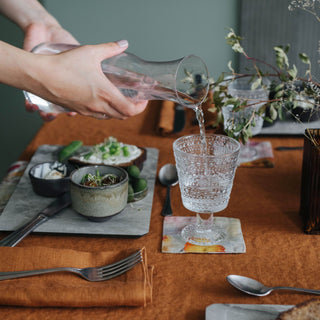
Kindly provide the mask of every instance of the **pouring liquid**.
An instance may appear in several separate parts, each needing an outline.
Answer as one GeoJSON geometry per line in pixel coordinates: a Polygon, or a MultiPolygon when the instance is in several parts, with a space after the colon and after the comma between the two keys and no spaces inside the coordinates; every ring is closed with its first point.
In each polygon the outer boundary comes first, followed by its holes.
{"type": "Polygon", "coordinates": [[[196,118],[198,122],[200,133],[201,146],[201,150],[202,154],[208,154],[207,142],[206,139],[205,133],[204,114],[201,105],[200,105],[195,108],[195,110],[196,118]]]}

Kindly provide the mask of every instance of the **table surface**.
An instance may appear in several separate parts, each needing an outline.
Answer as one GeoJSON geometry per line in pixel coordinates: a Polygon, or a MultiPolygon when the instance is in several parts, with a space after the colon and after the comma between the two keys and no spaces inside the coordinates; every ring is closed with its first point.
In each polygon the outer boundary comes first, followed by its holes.
{"type": "MultiPolygon", "coordinates": [[[[247,250],[245,254],[165,254],[161,252],[163,218],[160,214],[167,190],[156,181],[149,234],[137,239],[127,239],[100,237],[65,236],[36,234],[29,235],[19,246],[45,246],[59,248],[68,248],[87,251],[124,249],[139,246],[146,246],[149,264],[155,265],[153,302],[144,308],[69,308],[28,308],[0,307],[0,313],[3,319],[165,319],[204,319],[206,306],[216,303],[243,304],[273,304],[294,305],[313,296],[283,291],[275,292],[268,296],[259,298],[245,295],[231,287],[226,280],[227,274],[239,274],[255,278],[269,285],[278,285],[315,288],[320,289],[320,278],[318,274],[318,263],[320,259],[320,240],[318,235],[308,235],[303,232],[299,212],[302,151],[278,151],[274,148],[281,145],[290,146],[303,146],[303,137],[257,137],[252,140],[270,140],[273,147],[275,168],[238,168],[228,208],[216,215],[240,219],[247,250]]],[[[159,135],[156,130],[159,113],[158,103],[153,101],[141,115],[125,120],[98,120],[80,116],[72,117],[61,115],[55,120],[49,123],[45,123],[19,158],[28,161],[41,144],[67,144],[74,140],[82,140],[85,145],[92,145],[102,141],[105,137],[114,136],[120,141],[141,146],[159,149],[159,158],[157,172],[164,163],[174,163],[172,144],[177,137],[190,133],[198,133],[198,128],[188,124],[182,132],[164,137],[159,135]]],[[[183,207],[178,186],[171,189],[174,216],[190,216],[194,214],[183,207]]],[[[188,110],[188,117],[193,117],[192,110],[188,110]]]]}

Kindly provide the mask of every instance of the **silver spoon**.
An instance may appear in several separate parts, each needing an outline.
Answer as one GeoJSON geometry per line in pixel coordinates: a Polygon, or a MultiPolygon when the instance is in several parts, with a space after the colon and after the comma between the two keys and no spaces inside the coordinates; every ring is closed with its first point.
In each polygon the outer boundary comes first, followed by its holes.
{"type": "Polygon", "coordinates": [[[282,289],[286,290],[290,290],[320,295],[320,290],[316,290],[300,288],[290,287],[279,286],[273,287],[268,287],[257,281],[253,279],[246,277],[238,275],[228,275],[227,278],[228,282],[233,286],[238,289],[248,294],[256,296],[265,296],[269,294],[274,290],[282,289]]]}
{"type": "Polygon", "coordinates": [[[178,178],[177,171],[175,165],[171,164],[166,164],[160,169],[159,174],[159,180],[161,184],[167,187],[167,192],[164,206],[162,212],[161,211],[162,216],[171,216],[172,214],[171,201],[171,186],[175,186],[178,182],[178,178]]]}

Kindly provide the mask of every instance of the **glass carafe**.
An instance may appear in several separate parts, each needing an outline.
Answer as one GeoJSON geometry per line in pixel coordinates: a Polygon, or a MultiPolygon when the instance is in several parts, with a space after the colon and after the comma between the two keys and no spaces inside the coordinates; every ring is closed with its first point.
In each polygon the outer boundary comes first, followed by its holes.
{"type": "MultiPolygon", "coordinates": [[[[134,102],[145,100],[169,100],[190,108],[195,108],[203,102],[207,95],[209,86],[209,77],[206,65],[200,57],[194,55],[190,55],[173,61],[159,62],[146,61],[128,52],[124,52],[120,54],[102,61],[101,66],[103,72],[110,81],[128,98],[134,102]]],[[[50,112],[59,113],[69,111],[31,93],[24,91],[25,98],[30,102],[37,105],[39,109],[45,112],[50,112]]],[[[76,45],[62,44],[56,43],[44,43],[35,47],[31,52],[39,54],[55,54],[78,47],[76,45]]]]}

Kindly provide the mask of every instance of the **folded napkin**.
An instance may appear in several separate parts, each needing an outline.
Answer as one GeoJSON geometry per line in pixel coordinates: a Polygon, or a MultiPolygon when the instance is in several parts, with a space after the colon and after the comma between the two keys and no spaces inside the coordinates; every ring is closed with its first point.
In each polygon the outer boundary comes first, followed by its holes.
{"type": "Polygon", "coordinates": [[[161,107],[159,116],[158,127],[158,133],[164,136],[169,134],[173,132],[174,128],[175,110],[175,103],[171,101],[163,101],[161,107]]]}
{"type": "MultiPolygon", "coordinates": [[[[152,300],[152,277],[153,267],[148,267],[147,262],[146,250],[143,248],[143,261],[125,274],[110,280],[99,282],[90,282],[74,274],[68,273],[55,273],[18,279],[4,280],[0,281],[0,305],[7,305],[41,307],[95,307],[118,306],[144,306],[152,300]]],[[[0,271],[13,271],[72,266],[79,268],[100,266],[117,261],[135,252],[135,250],[127,250],[120,252],[83,252],[67,249],[59,249],[40,247],[0,247],[0,271]]]]}

